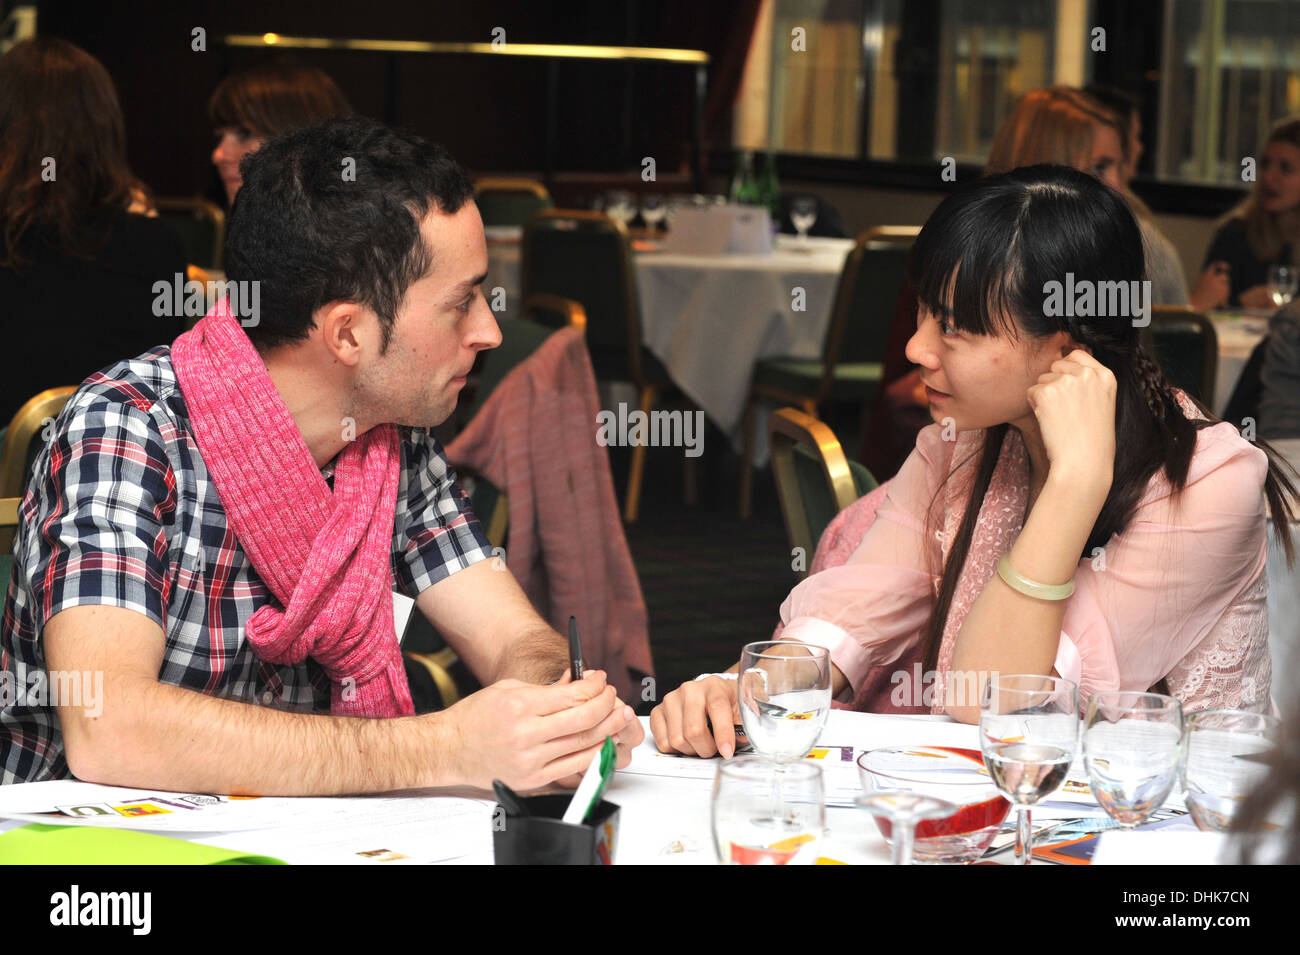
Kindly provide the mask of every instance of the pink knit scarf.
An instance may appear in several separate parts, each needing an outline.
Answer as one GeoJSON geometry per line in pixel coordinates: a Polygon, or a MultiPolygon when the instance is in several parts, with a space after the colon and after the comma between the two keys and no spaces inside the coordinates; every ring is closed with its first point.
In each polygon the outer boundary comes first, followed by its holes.
{"type": "Polygon", "coordinates": [[[192,330],[176,338],[170,354],[204,464],[212,476],[233,533],[277,601],[260,607],[246,623],[245,634],[258,657],[273,664],[298,664],[310,655],[322,666],[332,682],[332,714],[385,718],[414,712],[394,627],[390,561],[400,463],[399,437],[393,424],[373,428],[349,443],[337,458],[332,492],[260,358],[223,299],[192,330]]]}

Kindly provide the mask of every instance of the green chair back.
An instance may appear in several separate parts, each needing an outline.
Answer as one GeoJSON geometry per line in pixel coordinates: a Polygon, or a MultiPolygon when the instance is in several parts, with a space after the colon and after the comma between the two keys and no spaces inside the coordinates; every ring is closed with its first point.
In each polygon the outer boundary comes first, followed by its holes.
{"type": "Polygon", "coordinates": [[[521,285],[524,299],[539,292],[574,300],[582,305],[587,317],[586,339],[597,379],[633,381],[640,386],[654,380],[667,380],[656,361],[643,350],[634,268],[626,228],[602,213],[577,210],[552,210],[535,215],[525,224],[521,247],[521,285]]]}
{"type": "MultiPolygon", "coordinates": [[[[811,542],[814,549],[825,529],[841,509],[827,480],[823,461],[810,447],[797,443],[793,448],[793,461],[811,542]]],[[[869,470],[857,462],[849,460],[848,464],[852,477],[857,496],[861,497],[875,488],[878,483],[869,470]]],[[[810,551],[807,558],[810,566],[812,555],[810,551]]]]}
{"type": "Polygon", "coordinates": [[[790,546],[804,552],[804,569],[798,572],[801,577],[806,575],[819,540],[826,527],[842,509],[877,486],[875,479],[863,465],[847,461],[837,438],[826,424],[796,408],[784,408],[774,413],[769,420],[772,466],[790,546]]]}
{"type": "Polygon", "coordinates": [[[1150,325],[1144,330],[1143,341],[1169,381],[1206,405],[1213,406],[1218,357],[1217,335],[1213,325],[1206,316],[1190,309],[1179,307],[1154,307],[1152,312],[1150,325]]]}

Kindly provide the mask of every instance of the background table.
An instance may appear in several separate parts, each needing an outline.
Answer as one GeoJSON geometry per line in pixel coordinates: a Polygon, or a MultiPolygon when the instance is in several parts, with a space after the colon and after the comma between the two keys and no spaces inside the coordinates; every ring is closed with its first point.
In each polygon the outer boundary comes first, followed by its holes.
{"type": "MultiPolygon", "coordinates": [[[[839,277],[853,240],[813,238],[803,245],[793,237],[778,236],[772,254],[694,255],[642,251],[634,255],[644,343],[663,363],[674,382],[739,449],[742,443],[741,429],[744,409],[755,364],[760,358],[786,356],[815,359],[820,356],[839,277]]],[[[520,249],[504,232],[495,231],[489,246],[489,272],[484,287],[489,304],[494,301],[494,288],[504,289],[504,314],[518,316],[520,297],[520,249]]]]}
{"type": "Polygon", "coordinates": [[[1212,408],[1217,415],[1222,415],[1246,363],[1257,344],[1267,334],[1268,316],[1263,313],[1234,311],[1215,311],[1208,314],[1215,329],[1218,348],[1218,362],[1212,408]]]}

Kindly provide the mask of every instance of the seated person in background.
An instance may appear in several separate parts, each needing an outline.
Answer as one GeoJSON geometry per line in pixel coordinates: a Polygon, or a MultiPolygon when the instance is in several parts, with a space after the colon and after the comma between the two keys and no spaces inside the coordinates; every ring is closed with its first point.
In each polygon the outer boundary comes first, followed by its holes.
{"type": "Polygon", "coordinates": [[[207,108],[217,142],[210,156],[226,191],[228,205],[232,204],[241,184],[239,167],[243,157],[259,148],[267,139],[328,118],[351,115],[353,111],[345,96],[331,78],[320,69],[284,60],[273,60],[226,77],[213,92],[207,108]]]}
{"type": "Polygon", "coordinates": [[[1258,413],[1258,436],[1270,440],[1300,440],[1300,299],[1296,299],[1274,315],[1270,321],[1269,332],[1264,344],[1263,364],[1260,369],[1260,387],[1258,413]]]}
{"type": "Polygon", "coordinates": [[[1222,220],[1206,254],[1206,268],[1215,267],[1225,274],[1229,283],[1228,305],[1249,308],[1272,308],[1274,304],[1267,285],[1269,266],[1276,264],[1295,266],[1298,262],[1300,230],[1300,118],[1280,120],[1271,131],[1259,161],[1255,185],[1247,199],[1222,220]]]}
{"type": "MultiPolygon", "coordinates": [[[[912,269],[921,308],[907,354],[921,367],[935,423],[924,429],[848,563],[816,573],[795,587],[781,607],[782,637],[828,648],[835,695],[855,689],[867,673],[922,648],[935,711],[970,723],[978,718],[978,673],[1056,673],[1078,684],[1081,705],[1098,689],[1144,690],[1163,683],[1189,709],[1228,707],[1267,710],[1270,684],[1265,577],[1267,512],[1284,529],[1295,491],[1267,454],[1170,385],[1140,346],[1138,329],[1127,314],[1065,316],[1050,283],[1138,282],[1144,274],[1141,233],[1120,194],[1076,170],[1043,164],[976,181],[944,200],[929,220],[914,245],[912,269]],[[1034,582],[1055,589],[1031,597],[1034,582]],[[959,694],[974,684],[974,699],[959,694]]],[[[670,693],[650,718],[659,748],[707,756],[731,751],[736,681],[709,676],[670,693]]],[[[901,674],[913,700],[922,695],[909,672],[901,674]]],[[[1290,561],[1290,537],[1280,536],[1290,561]]]]}
{"type": "Polygon", "coordinates": [[[100,62],[65,40],[43,36],[19,42],[0,59],[0,285],[4,317],[6,368],[0,387],[0,428],[28,399],[47,388],[74,385],[102,367],[142,351],[183,331],[183,317],[158,316],[153,309],[153,282],[186,273],[183,243],[169,226],[145,216],[148,192],[127,167],[124,122],[111,78],[100,62]]]}
{"type": "Polygon", "coordinates": [[[244,162],[244,193],[231,218],[226,254],[232,283],[261,282],[258,314],[236,318],[225,298],[190,333],[95,375],[69,400],[23,500],[13,575],[4,608],[0,661],[12,686],[25,686],[33,672],[103,674],[99,698],[34,701],[20,693],[0,710],[0,783],[76,776],[94,782],[200,792],[310,795],[505,781],[521,789],[575,780],[609,734],[619,737],[621,765],[644,732],[598,670],[569,683],[566,641],[537,615],[510,573],[494,569],[489,546],[430,429],[451,414],[477,352],[500,344],[500,332],[480,289],[487,270],[486,242],[467,173],[441,148],[367,120],[340,118],[273,140],[244,162]],[[414,717],[394,624],[393,585],[407,593],[486,687],[444,711],[414,717]],[[355,182],[339,176],[344,156],[356,160],[355,182]]]}
{"type": "Polygon", "coordinates": [[[1030,91],[1021,98],[999,129],[984,167],[984,175],[996,175],[1018,167],[1047,163],[1067,165],[1092,175],[1121,195],[1137,220],[1142,235],[1147,278],[1152,282],[1153,305],[1185,305],[1188,301],[1187,286],[1181,262],[1171,242],[1157,229],[1146,206],[1128,190],[1124,177],[1126,168],[1137,161],[1130,154],[1137,147],[1130,142],[1132,127],[1129,120],[1120,118],[1086,93],[1070,87],[1060,86],[1030,91]]]}

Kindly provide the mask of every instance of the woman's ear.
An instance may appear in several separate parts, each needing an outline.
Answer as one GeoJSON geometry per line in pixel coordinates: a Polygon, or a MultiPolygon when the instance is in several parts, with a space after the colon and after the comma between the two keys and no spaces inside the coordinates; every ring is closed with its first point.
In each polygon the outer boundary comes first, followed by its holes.
{"type": "Polygon", "coordinates": [[[1089,355],[1093,355],[1091,348],[1084,344],[1078,342],[1071,336],[1064,332],[1061,333],[1063,339],[1061,347],[1061,357],[1065,358],[1076,349],[1086,351],[1089,355]]]}

